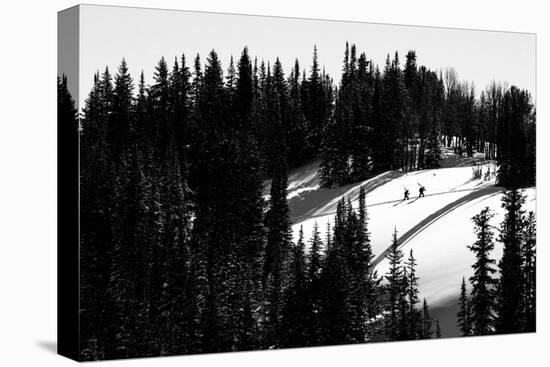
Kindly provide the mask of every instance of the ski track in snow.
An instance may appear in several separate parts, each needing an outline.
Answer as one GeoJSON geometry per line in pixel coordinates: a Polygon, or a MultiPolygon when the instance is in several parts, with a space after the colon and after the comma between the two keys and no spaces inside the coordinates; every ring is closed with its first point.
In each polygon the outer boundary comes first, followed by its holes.
{"type": "MultiPolygon", "coordinates": [[[[472,274],[471,265],[474,259],[467,246],[476,241],[471,218],[488,205],[495,214],[491,224],[497,229],[505,214],[501,206],[502,189],[495,186],[494,177],[487,181],[472,178],[472,167],[453,157],[452,162],[443,162],[446,168],[408,172],[394,171],[385,172],[360,183],[332,189],[320,189],[320,179],[317,173],[319,162],[313,162],[289,173],[288,196],[293,235],[296,241],[301,225],[304,229],[305,238],[308,244],[314,223],[318,222],[318,226],[324,240],[327,221],[332,223],[338,201],[343,197],[350,197],[354,207],[358,206],[358,194],[361,186],[365,188],[367,210],[369,217],[368,228],[375,257],[375,269],[380,276],[386,273],[388,265],[385,257],[390,246],[393,229],[397,228],[399,245],[406,258],[412,248],[418,265],[420,299],[426,298],[432,308],[453,307],[463,275],[467,280],[472,274]],[[417,198],[420,183],[427,188],[425,197],[417,198]],[[410,190],[410,199],[403,202],[402,197],[405,187],[410,190]]],[[[535,188],[530,188],[525,191],[527,198],[525,207],[526,211],[535,211],[535,188]]],[[[497,242],[492,257],[498,260],[502,253],[501,245],[497,242]]],[[[485,163],[484,170],[496,171],[494,163],[485,163]]],[[[453,320],[447,320],[450,326],[455,322],[453,312],[447,312],[453,320]]],[[[499,232],[495,228],[495,239],[499,232]]]]}
{"type": "MultiPolygon", "coordinates": [[[[416,225],[404,234],[398,237],[398,242],[401,247],[404,245],[423,231],[427,229],[435,222],[459,207],[468,203],[480,197],[488,195],[496,195],[502,190],[497,187],[488,187],[478,190],[459,190],[462,191],[471,191],[471,193],[445,206],[422,220],[416,225]]],[[[372,261],[375,266],[383,260],[390,250],[391,246],[389,246],[372,261]]]]}

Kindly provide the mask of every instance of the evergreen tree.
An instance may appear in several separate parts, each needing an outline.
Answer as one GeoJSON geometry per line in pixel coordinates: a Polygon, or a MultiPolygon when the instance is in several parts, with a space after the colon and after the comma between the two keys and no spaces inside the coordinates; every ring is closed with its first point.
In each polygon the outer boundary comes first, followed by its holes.
{"type": "Polygon", "coordinates": [[[121,63],[115,76],[114,84],[112,113],[110,116],[108,128],[109,132],[108,140],[115,157],[119,157],[122,151],[126,148],[125,144],[130,141],[130,135],[134,133],[133,98],[133,81],[129,73],[125,59],[122,59],[121,63]]]}
{"type": "MultiPolygon", "coordinates": [[[[354,342],[364,342],[366,335],[365,324],[368,310],[367,301],[369,290],[369,256],[367,252],[370,247],[370,242],[368,242],[368,236],[366,218],[366,208],[359,209],[363,214],[363,218],[365,222],[361,223],[360,218],[352,206],[350,197],[348,201],[345,207],[347,211],[345,218],[343,238],[343,249],[346,263],[347,273],[347,289],[349,304],[348,317],[350,321],[350,327],[349,331],[350,336],[354,342]]],[[[364,206],[364,197],[361,204],[364,206]]]]}
{"type": "Polygon", "coordinates": [[[145,79],[143,70],[140,75],[140,78],[138,86],[138,92],[135,101],[135,135],[133,138],[135,142],[140,142],[143,144],[148,141],[149,133],[148,134],[149,120],[149,102],[147,96],[147,88],[145,84],[145,79]]]}
{"type": "Polygon", "coordinates": [[[307,296],[307,283],[305,263],[303,232],[303,228],[301,225],[298,240],[292,251],[290,267],[289,284],[285,292],[284,310],[282,311],[281,332],[281,347],[296,347],[309,345],[310,337],[308,333],[308,322],[311,318],[311,304],[307,296]]]}
{"type": "Polygon", "coordinates": [[[432,338],[433,331],[432,330],[432,319],[429,313],[429,308],[425,298],[423,301],[422,316],[422,321],[421,319],[422,324],[420,339],[428,339],[432,338]]]}
{"type": "Polygon", "coordinates": [[[308,128],[306,120],[302,110],[302,88],[300,84],[300,72],[298,60],[296,60],[288,81],[289,91],[289,110],[288,112],[289,120],[286,133],[288,137],[288,141],[287,160],[290,168],[298,166],[311,157],[312,151],[308,137],[308,128]]]}
{"type": "Polygon", "coordinates": [[[352,137],[353,119],[354,121],[353,100],[357,84],[356,79],[357,75],[356,68],[355,46],[353,44],[350,58],[350,53],[349,46],[346,42],[346,48],[342,78],[340,87],[337,93],[334,113],[333,117],[329,122],[325,130],[325,136],[322,144],[320,173],[323,185],[326,187],[332,187],[338,185],[343,185],[349,183],[351,179],[351,169],[350,160],[352,137]]]}
{"type": "Polygon", "coordinates": [[[322,267],[322,263],[321,252],[322,242],[319,231],[317,222],[314,223],[312,236],[310,242],[310,248],[308,256],[308,269],[307,267],[309,284],[309,300],[311,304],[311,311],[309,319],[307,320],[310,345],[318,345],[320,337],[319,333],[320,325],[319,315],[320,311],[320,297],[322,284],[320,282],[322,267]]]}
{"type": "Polygon", "coordinates": [[[77,127],[78,127],[77,111],[75,107],[75,103],[68,89],[68,83],[67,78],[64,74],[62,77],[57,79],[57,90],[58,112],[58,122],[62,124],[72,124],[77,127]]]}
{"type": "Polygon", "coordinates": [[[525,201],[525,196],[518,190],[509,190],[504,195],[502,205],[506,210],[505,218],[501,226],[499,240],[504,246],[502,259],[499,263],[499,267],[500,277],[498,291],[498,317],[495,330],[499,333],[515,333],[521,331],[521,307],[522,293],[521,284],[523,276],[522,271],[522,257],[521,250],[525,219],[524,212],[521,208],[525,201]]]}
{"type": "Polygon", "coordinates": [[[472,331],[473,335],[486,335],[494,333],[494,313],[495,293],[496,279],[492,276],[496,271],[494,267],[495,261],[489,257],[490,253],[494,249],[493,236],[493,231],[489,222],[493,216],[488,207],[472,218],[475,228],[477,239],[473,244],[467,247],[475,254],[476,262],[472,266],[475,274],[469,279],[472,285],[471,297],[472,313],[472,331]]]}
{"type": "Polygon", "coordinates": [[[387,257],[390,267],[385,277],[388,283],[387,288],[388,300],[385,308],[386,316],[386,337],[390,340],[397,340],[399,336],[399,320],[401,316],[400,301],[401,303],[403,298],[402,283],[403,275],[404,271],[402,265],[402,260],[403,256],[402,252],[399,248],[399,244],[397,238],[397,231],[395,228],[393,235],[391,247],[387,257]]]}
{"type": "Polygon", "coordinates": [[[230,311],[221,308],[226,303],[233,303],[232,294],[236,289],[229,289],[228,285],[234,283],[236,275],[232,222],[227,218],[233,218],[234,208],[230,182],[233,159],[232,141],[228,138],[227,119],[228,98],[224,86],[221,65],[217,55],[213,50],[208,56],[195,109],[195,120],[201,122],[196,132],[196,145],[193,149],[196,153],[194,165],[191,175],[191,183],[195,193],[195,207],[196,217],[194,221],[193,237],[196,259],[199,273],[198,297],[203,301],[199,303],[200,350],[204,352],[214,352],[231,348],[233,328],[229,315],[230,311]],[[226,322],[230,324],[221,332],[226,322]]]}
{"type": "Polygon", "coordinates": [[[332,239],[331,226],[330,221],[327,221],[326,238],[326,253],[329,253],[332,243],[332,239]]]}
{"type": "Polygon", "coordinates": [[[252,67],[247,48],[243,48],[238,64],[236,86],[233,109],[234,114],[237,118],[237,129],[235,168],[231,185],[236,190],[233,196],[235,215],[235,219],[239,220],[241,224],[235,223],[236,259],[239,269],[237,292],[242,294],[240,300],[241,304],[235,306],[240,310],[237,328],[239,335],[238,349],[253,349],[254,343],[244,341],[248,339],[257,340],[259,335],[253,326],[260,315],[259,309],[263,301],[263,294],[261,287],[262,271],[265,247],[265,234],[263,222],[264,201],[262,197],[263,191],[263,185],[260,154],[257,140],[254,134],[255,116],[253,110],[253,86],[252,67]]]}
{"type": "MultiPolygon", "coordinates": [[[[305,118],[309,122],[308,137],[308,145],[311,147],[313,155],[320,149],[323,137],[324,130],[330,116],[330,96],[324,83],[323,76],[320,71],[318,58],[317,47],[314,45],[312,64],[310,74],[302,83],[302,108],[305,118]]],[[[297,75],[296,70],[294,75],[297,75]]]]}
{"type": "Polygon", "coordinates": [[[191,125],[191,88],[190,79],[191,75],[187,66],[185,56],[181,55],[181,66],[176,59],[172,73],[170,77],[170,99],[172,119],[171,133],[174,137],[178,156],[181,165],[180,170],[184,175],[188,173],[189,166],[188,157],[188,153],[191,141],[191,134],[192,130],[191,125]]]}
{"type": "Polygon", "coordinates": [[[394,58],[390,63],[389,54],[386,63],[383,81],[383,89],[381,93],[382,99],[380,122],[377,126],[378,131],[375,133],[377,145],[373,158],[376,172],[379,172],[391,169],[403,168],[404,164],[404,151],[408,129],[408,125],[406,121],[407,109],[407,93],[402,72],[399,66],[399,60],[397,51],[394,58]]]}
{"type": "Polygon", "coordinates": [[[236,79],[237,81],[236,71],[234,63],[233,57],[231,54],[230,59],[230,61],[227,73],[226,80],[226,87],[229,99],[230,99],[230,104],[232,105],[234,101],[233,98],[236,88],[236,79]]]}
{"type": "Polygon", "coordinates": [[[228,79],[237,78],[231,84],[235,84],[235,94],[233,106],[238,122],[237,127],[251,129],[253,123],[252,119],[253,97],[254,89],[252,64],[248,52],[248,48],[245,47],[242,52],[238,64],[238,76],[236,77],[229,74],[228,79]]]}
{"type": "Polygon", "coordinates": [[[523,331],[532,332],[536,331],[536,220],[534,212],[529,212],[527,216],[523,234],[522,253],[523,293],[523,299],[522,303],[523,313],[523,331]]]}
{"type": "Polygon", "coordinates": [[[409,275],[406,267],[403,267],[403,275],[400,281],[400,293],[398,299],[398,320],[396,338],[393,340],[409,340],[414,339],[414,335],[410,335],[409,320],[409,304],[407,299],[409,275]]]}
{"type": "Polygon", "coordinates": [[[203,75],[201,67],[200,56],[201,55],[197,54],[194,60],[193,79],[192,81],[191,90],[193,105],[197,107],[199,106],[200,96],[203,80],[203,75]]]}
{"type": "Polygon", "coordinates": [[[166,150],[166,160],[163,165],[159,182],[160,200],[164,213],[164,227],[160,241],[152,246],[157,246],[156,252],[159,270],[160,295],[158,299],[158,309],[159,315],[156,320],[160,333],[160,354],[176,354],[186,351],[186,347],[191,339],[190,330],[184,328],[187,324],[185,306],[189,306],[189,300],[184,298],[188,281],[190,256],[191,216],[187,171],[182,172],[174,137],[166,150]]]}
{"type": "Polygon", "coordinates": [[[416,308],[416,304],[419,302],[418,291],[418,278],[416,275],[416,259],[414,258],[412,248],[405,264],[405,267],[407,271],[407,278],[406,293],[408,308],[406,315],[407,315],[408,327],[408,335],[411,339],[415,339],[420,333],[420,320],[421,316],[419,312],[416,308]]]}
{"type": "Polygon", "coordinates": [[[535,183],[534,156],[535,149],[533,108],[529,93],[513,86],[504,94],[497,124],[497,148],[498,153],[497,157],[498,167],[497,179],[499,184],[509,189],[515,189],[532,185],[535,183]]]}
{"type": "Polygon", "coordinates": [[[321,325],[319,334],[321,345],[327,345],[344,344],[354,342],[353,338],[349,334],[351,318],[349,294],[348,274],[348,270],[346,262],[346,243],[345,243],[347,212],[346,203],[343,198],[337,205],[337,209],[332,239],[326,241],[331,243],[327,247],[323,269],[320,282],[324,286],[321,288],[320,315],[320,319],[321,325]]]}
{"type": "Polygon", "coordinates": [[[367,60],[365,53],[362,53],[357,62],[357,76],[353,88],[351,106],[353,113],[353,119],[351,129],[351,133],[352,143],[350,147],[351,165],[351,179],[354,181],[360,181],[368,178],[372,168],[371,130],[372,128],[372,101],[374,89],[373,70],[370,66],[371,62],[367,60]]]}
{"type": "Polygon", "coordinates": [[[403,74],[403,78],[407,93],[406,109],[409,131],[405,131],[405,138],[407,142],[403,150],[403,154],[404,166],[408,169],[415,169],[423,158],[423,142],[426,132],[425,125],[428,121],[424,112],[429,102],[428,94],[426,89],[424,70],[419,70],[417,64],[415,51],[411,50],[407,54],[403,74]],[[419,144],[415,135],[418,130],[418,137],[421,142],[421,149],[417,152],[419,144]]]}
{"type": "Polygon", "coordinates": [[[425,164],[424,162],[426,168],[439,168],[441,159],[442,158],[439,140],[439,136],[438,132],[434,128],[430,133],[427,140],[426,145],[427,150],[425,158],[425,164]]]}
{"type": "Polygon", "coordinates": [[[168,66],[163,56],[155,68],[154,77],[154,83],[150,89],[150,93],[152,112],[152,120],[154,123],[154,137],[156,145],[156,151],[160,153],[158,156],[159,162],[161,161],[163,149],[167,146],[172,132],[170,124],[171,120],[170,111],[170,86],[168,66]]]}
{"type": "Polygon", "coordinates": [[[470,301],[467,293],[465,279],[463,278],[461,286],[461,290],[459,300],[459,312],[457,313],[458,323],[459,328],[463,336],[467,336],[471,335],[471,328],[470,321],[471,317],[470,312],[470,301]]]}
{"type": "Polygon", "coordinates": [[[267,123],[269,127],[272,139],[270,156],[272,167],[269,209],[266,215],[267,239],[263,278],[264,287],[267,291],[268,313],[268,330],[267,343],[269,347],[278,345],[278,337],[280,333],[280,324],[283,284],[283,274],[290,242],[290,231],[289,210],[287,200],[287,183],[286,140],[285,134],[276,133],[284,130],[283,110],[286,105],[286,87],[280,62],[276,61],[274,69],[274,74],[271,81],[268,74],[266,113],[268,119],[267,123]]]}
{"type": "Polygon", "coordinates": [[[308,277],[312,282],[317,279],[318,279],[321,268],[321,254],[320,252],[322,244],[319,231],[317,222],[315,222],[313,227],[313,231],[310,243],[309,260],[308,273],[308,277]]]}
{"type": "Polygon", "coordinates": [[[81,258],[83,262],[81,270],[81,303],[82,343],[81,352],[82,358],[90,360],[105,358],[112,352],[111,346],[115,344],[107,322],[107,317],[102,317],[113,305],[112,298],[108,296],[108,288],[111,265],[110,255],[112,250],[111,215],[113,188],[112,173],[113,168],[107,141],[107,128],[112,107],[113,88],[111,76],[107,67],[102,75],[94,74],[94,85],[84,106],[81,133],[81,212],[81,258]]]}

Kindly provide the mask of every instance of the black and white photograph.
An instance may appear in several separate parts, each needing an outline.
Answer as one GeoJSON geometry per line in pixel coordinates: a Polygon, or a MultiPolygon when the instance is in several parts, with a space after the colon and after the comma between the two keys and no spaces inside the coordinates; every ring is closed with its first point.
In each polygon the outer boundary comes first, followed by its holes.
{"type": "Polygon", "coordinates": [[[0,366],[69,367],[81,362],[91,366],[218,367],[534,367],[547,365],[550,336],[548,220],[550,174],[545,160],[550,154],[548,114],[550,24],[544,2],[484,0],[301,1],[291,0],[95,0],[89,4],[66,0],[4,2],[0,16],[2,86],[0,96],[0,366]]]}
{"type": "MultiPolygon", "coordinates": [[[[84,361],[480,336],[536,332],[536,123],[536,37],[532,34],[166,10],[82,5],[59,14],[59,22],[79,22],[78,69],[61,60],[58,76],[58,130],[72,130],[78,138],[78,354],[73,358],[84,361]]],[[[58,243],[61,249],[76,243],[58,243]]]]}

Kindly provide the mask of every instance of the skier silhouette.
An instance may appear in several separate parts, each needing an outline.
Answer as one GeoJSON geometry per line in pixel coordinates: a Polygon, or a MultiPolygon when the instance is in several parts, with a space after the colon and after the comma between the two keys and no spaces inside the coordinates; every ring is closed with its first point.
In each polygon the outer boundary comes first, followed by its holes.
{"type": "Polygon", "coordinates": [[[419,184],[420,188],[419,186],[419,194],[418,198],[424,197],[425,187],[419,184]]]}
{"type": "Polygon", "coordinates": [[[404,196],[403,200],[409,200],[409,190],[406,188],[405,187],[404,196]]]}

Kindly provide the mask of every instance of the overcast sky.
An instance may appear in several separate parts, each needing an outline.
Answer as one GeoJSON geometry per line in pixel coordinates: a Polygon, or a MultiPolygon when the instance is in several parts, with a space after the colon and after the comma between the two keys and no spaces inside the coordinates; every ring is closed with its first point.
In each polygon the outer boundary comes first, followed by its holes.
{"type": "Polygon", "coordinates": [[[403,62],[407,50],[416,50],[418,64],[435,70],[454,66],[461,79],[475,83],[478,94],[491,80],[504,81],[529,90],[535,96],[535,54],[536,40],[534,34],[464,30],[362,23],[206,13],[180,11],[82,5],[80,11],[80,97],[81,107],[92,85],[93,73],[98,69],[102,71],[106,65],[114,72],[124,56],[134,80],[138,79],[141,69],[145,72],[146,82],[150,83],[154,68],[161,56],[166,57],[171,67],[174,57],[184,53],[190,66],[195,55],[199,53],[203,62],[211,49],[216,49],[226,71],[231,55],[238,58],[244,46],[248,46],[250,55],[269,61],[279,56],[287,74],[297,57],[302,68],[310,69],[313,45],[317,45],[320,63],[337,83],[340,79],[345,42],[355,43],[359,53],[364,51],[369,59],[383,67],[386,55],[398,51],[403,62]]]}

